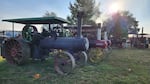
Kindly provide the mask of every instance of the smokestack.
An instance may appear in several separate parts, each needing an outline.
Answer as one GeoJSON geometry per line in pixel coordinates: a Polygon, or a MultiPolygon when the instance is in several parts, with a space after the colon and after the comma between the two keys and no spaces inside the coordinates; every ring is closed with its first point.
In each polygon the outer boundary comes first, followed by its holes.
{"type": "Polygon", "coordinates": [[[143,26],[142,28],[142,35],[143,33],[143,26]]]}
{"type": "Polygon", "coordinates": [[[105,30],[104,35],[104,40],[108,40],[107,32],[105,30]]]}
{"type": "Polygon", "coordinates": [[[98,23],[97,34],[97,40],[101,40],[101,23],[98,23]]]}
{"type": "Polygon", "coordinates": [[[143,36],[143,26],[142,28],[142,38],[143,36]]]}
{"type": "Polygon", "coordinates": [[[77,15],[77,19],[78,23],[76,24],[78,24],[77,31],[77,37],[83,38],[82,37],[82,24],[83,12],[81,9],[81,7],[78,11],[77,15]]]}

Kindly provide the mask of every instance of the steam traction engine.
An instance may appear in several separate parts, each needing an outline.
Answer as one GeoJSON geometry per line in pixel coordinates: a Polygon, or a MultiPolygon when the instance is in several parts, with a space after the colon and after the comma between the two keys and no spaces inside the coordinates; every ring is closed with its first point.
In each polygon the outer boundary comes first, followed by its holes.
{"type": "MultiPolygon", "coordinates": [[[[101,62],[99,61],[102,60],[106,58],[108,55],[109,57],[109,55],[111,51],[111,42],[109,39],[108,41],[107,32],[102,29],[101,24],[98,24],[98,26],[86,25],[82,25],[82,30],[83,36],[86,36],[88,38],[89,42],[89,50],[87,51],[88,53],[88,60],[93,63],[101,62]],[[104,35],[101,34],[101,30],[103,30],[104,34],[104,35]],[[102,39],[103,36],[103,41],[102,39]]],[[[76,34],[77,32],[77,26],[75,25],[67,25],[69,26],[65,26],[65,28],[70,30],[72,32],[76,34]]]]}
{"type": "MultiPolygon", "coordinates": [[[[40,17],[38,18],[28,18],[16,19],[12,19],[2,20],[4,21],[16,23],[26,24],[25,25],[22,30],[22,35],[21,35],[17,37],[7,39],[3,44],[2,49],[2,55],[9,63],[14,64],[21,65],[27,62],[30,58],[35,59],[39,59],[43,61],[49,54],[50,51],[55,53],[55,57],[54,55],[55,60],[54,67],[56,71],[60,74],[63,74],[68,73],[74,68],[76,64],[86,63],[87,59],[87,55],[85,52],[87,49],[88,51],[89,43],[87,38],[83,38],[81,34],[81,25],[82,24],[78,24],[78,33],[77,37],[63,37],[63,35],[61,35],[62,31],[61,32],[62,26],[59,28],[56,29],[59,31],[54,31],[54,26],[52,29],[52,26],[57,25],[64,24],[62,23],[67,23],[67,21],[61,18],[57,17],[40,17]],[[48,30],[43,29],[42,33],[39,33],[36,27],[31,24],[48,24],[49,26],[48,30]]],[[[79,22],[80,23],[80,19],[79,22]]]]}

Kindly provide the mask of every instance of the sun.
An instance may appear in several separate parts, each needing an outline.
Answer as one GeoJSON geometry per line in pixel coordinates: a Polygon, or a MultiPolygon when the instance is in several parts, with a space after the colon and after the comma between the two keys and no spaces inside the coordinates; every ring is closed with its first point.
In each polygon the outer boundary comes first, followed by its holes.
{"type": "Polygon", "coordinates": [[[112,14],[118,12],[119,11],[121,6],[120,7],[119,3],[112,3],[109,8],[109,12],[112,14]]]}

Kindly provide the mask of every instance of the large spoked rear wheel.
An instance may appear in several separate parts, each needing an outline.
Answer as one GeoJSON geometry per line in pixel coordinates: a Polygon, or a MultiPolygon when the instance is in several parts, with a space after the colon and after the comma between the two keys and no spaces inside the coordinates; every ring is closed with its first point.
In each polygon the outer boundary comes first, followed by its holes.
{"type": "Polygon", "coordinates": [[[66,51],[60,51],[56,54],[55,59],[54,67],[56,71],[56,72],[62,75],[68,74],[69,73],[74,69],[75,65],[75,60],[71,53],[70,53],[66,51]]]}
{"type": "Polygon", "coordinates": [[[73,55],[76,61],[76,64],[80,66],[85,66],[83,65],[87,64],[87,60],[88,58],[86,52],[82,51],[78,52],[73,54],[73,55]]]}
{"type": "Polygon", "coordinates": [[[4,43],[4,45],[5,49],[4,47],[5,51],[4,49],[5,56],[4,56],[6,59],[10,64],[14,64],[21,65],[27,62],[29,57],[30,57],[30,49],[28,44],[26,43],[21,39],[17,40],[13,38],[9,39],[4,43]]]}

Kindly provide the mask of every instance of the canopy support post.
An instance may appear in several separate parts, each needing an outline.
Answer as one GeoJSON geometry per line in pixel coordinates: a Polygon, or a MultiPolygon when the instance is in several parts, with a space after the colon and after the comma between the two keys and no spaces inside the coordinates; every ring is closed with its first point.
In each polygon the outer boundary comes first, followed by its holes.
{"type": "Polygon", "coordinates": [[[51,31],[51,24],[49,22],[48,26],[49,24],[49,31],[51,31]]]}
{"type": "Polygon", "coordinates": [[[12,24],[12,32],[13,30],[12,34],[13,32],[13,37],[15,37],[14,32],[14,21],[12,24]]]}

